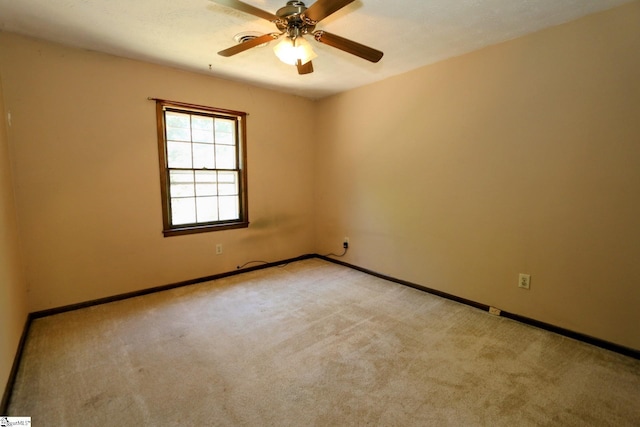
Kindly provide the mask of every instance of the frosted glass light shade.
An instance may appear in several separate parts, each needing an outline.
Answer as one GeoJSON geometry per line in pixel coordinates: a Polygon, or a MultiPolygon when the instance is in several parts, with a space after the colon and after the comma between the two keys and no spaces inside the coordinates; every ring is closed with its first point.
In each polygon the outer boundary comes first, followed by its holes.
{"type": "Polygon", "coordinates": [[[290,65],[297,65],[297,61],[300,60],[302,64],[305,64],[316,57],[317,57],[311,46],[302,36],[293,39],[286,37],[274,47],[274,51],[277,57],[283,62],[290,65]]]}

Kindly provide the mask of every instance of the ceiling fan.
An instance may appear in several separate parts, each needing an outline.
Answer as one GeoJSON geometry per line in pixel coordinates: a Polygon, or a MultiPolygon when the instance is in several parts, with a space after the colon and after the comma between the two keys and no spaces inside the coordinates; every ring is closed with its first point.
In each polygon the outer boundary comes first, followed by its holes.
{"type": "Polygon", "coordinates": [[[355,0],[318,0],[307,8],[302,1],[289,1],[274,14],[260,9],[238,0],[211,0],[214,2],[267,20],[275,24],[279,32],[267,34],[246,40],[239,44],[218,52],[220,56],[228,57],[279,38],[284,35],[285,37],[274,49],[275,53],[283,62],[296,66],[299,74],[308,74],[313,72],[313,66],[311,60],[317,56],[310,45],[302,36],[311,34],[316,41],[333,47],[375,63],[382,58],[383,52],[374,49],[353,41],[322,30],[315,30],[317,23],[355,0]]]}

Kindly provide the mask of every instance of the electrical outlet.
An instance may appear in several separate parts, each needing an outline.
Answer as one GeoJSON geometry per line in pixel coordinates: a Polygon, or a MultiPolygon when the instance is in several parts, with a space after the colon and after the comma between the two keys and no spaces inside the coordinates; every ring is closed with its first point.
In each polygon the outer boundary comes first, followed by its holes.
{"type": "Polygon", "coordinates": [[[216,255],[219,255],[223,253],[223,251],[222,244],[218,243],[220,244],[216,244],[216,255]]]}
{"type": "Polygon", "coordinates": [[[349,247],[349,237],[344,237],[343,244],[343,248],[346,249],[349,247]]]}
{"type": "Polygon", "coordinates": [[[530,275],[528,274],[519,274],[519,280],[518,285],[520,288],[529,289],[530,289],[530,275]]]}
{"type": "Polygon", "coordinates": [[[489,308],[489,313],[496,316],[500,316],[501,314],[501,310],[495,307],[491,306],[489,308]]]}

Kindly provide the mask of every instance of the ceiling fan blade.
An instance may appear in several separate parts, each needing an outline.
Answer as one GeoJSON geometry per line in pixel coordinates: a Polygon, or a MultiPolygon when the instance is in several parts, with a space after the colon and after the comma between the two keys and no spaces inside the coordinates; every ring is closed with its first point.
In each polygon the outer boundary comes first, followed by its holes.
{"type": "Polygon", "coordinates": [[[298,58],[297,65],[298,74],[302,75],[311,73],[314,71],[313,68],[312,61],[308,61],[307,63],[303,64],[301,62],[298,58]]]}
{"type": "Polygon", "coordinates": [[[274,14],[271,13],[250,5],[238,0],[210,0],[215,3],[235,9],[270,21],[275,22],[280,20],[280,18],[274,14]]]}
{"type": "Polygon", "coordinates": [[[218,54],[225,57],[229,57],[247,50],[260,45],[271,41],[278,38],[279,35],[275,33],[271,33],[243,42],[221,51],[218,54]]]}
{"type": "Polygon", "coordinates": [[[383,52],[377,50],[345,38],[320,30],[313,33],[315,40],[357,56],[371,62],[377,63],[383,57],[383,52]]]}
{"type": "Polygon", "coordinates": [[[308,8],[302,15],[315,23],[320,21],[340,9],[354,1],[355,0],[318,0],[308,8]]]}

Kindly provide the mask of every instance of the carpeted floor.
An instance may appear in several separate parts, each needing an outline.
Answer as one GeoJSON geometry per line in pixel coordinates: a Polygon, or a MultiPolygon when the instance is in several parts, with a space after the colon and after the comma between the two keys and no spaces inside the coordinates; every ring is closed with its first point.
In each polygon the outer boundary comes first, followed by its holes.
{"type": "Polygon", "coordinates": [[[502,318],[319,259],[309,260],[34,320],[32,324],[9,408],[10,415],[31,416],[34,426],[443,426],[531,426],[535,425],[600,426],[640,426],[640,361],[502,318]]]}

